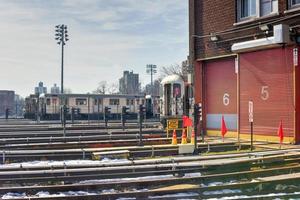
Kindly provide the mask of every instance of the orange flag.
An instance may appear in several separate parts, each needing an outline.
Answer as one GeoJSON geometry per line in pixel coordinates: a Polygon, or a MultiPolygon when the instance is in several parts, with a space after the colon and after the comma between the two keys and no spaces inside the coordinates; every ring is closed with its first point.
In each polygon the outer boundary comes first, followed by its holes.
{"type": "Polygon", "coordinates": [[[278,131],[278,133],[280,144],[282,144],[284,137],[283,129],[282,125],[282,121],[281,119],[278,131]]]}
{"type": "Polygon", "coordinates": [[[221,129],[222,138],[224,139],[224,137],[227,132],[227,128],[225,123],[224,116],[222,116],[221,129]]]}

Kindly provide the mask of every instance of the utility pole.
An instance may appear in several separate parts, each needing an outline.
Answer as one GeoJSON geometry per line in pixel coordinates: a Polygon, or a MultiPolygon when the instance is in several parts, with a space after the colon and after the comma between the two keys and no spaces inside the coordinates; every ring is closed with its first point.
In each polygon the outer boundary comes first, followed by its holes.
{"type": "Polygon", "coordinates": [[[157,66],[153,64],[147,64],[146,69],[147,75],[148,73],[151,77],[151,98],[153,95],[153,75],[157,73],[157,66]]]}

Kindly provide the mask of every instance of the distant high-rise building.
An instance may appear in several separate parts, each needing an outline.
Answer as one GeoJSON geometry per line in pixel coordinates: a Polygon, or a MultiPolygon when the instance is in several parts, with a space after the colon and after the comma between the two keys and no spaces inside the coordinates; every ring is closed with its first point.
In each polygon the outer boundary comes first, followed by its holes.
{"type": "Polygon", "coordinates": [[[23,116],[24,112],[23,114],[25,105],[24,97],[23,99],[20,95],[16,94],[15,95],[15,105],[14,114],[16,117],[23,116]]]}
{"type": "Polygon", "coordinates": [[[44,87],[43,82],[39,82],[38,87],[35,87],[35,93],[36,95],[44,93],[45,95],[47,93],[47,89],[48,88],[44,87]]]}
{"type": "Polygon", "coordinates": [[[140,92],[139,74],[134,74],[133,71],[129,72],[130,71],[124,71],[123,73],[123,77],[119,79],[119,90],[121,94],[139,94],[140,92]]]}
{"type": "Polygon", "coordinates": [[[0,90],[0,116],[4,117],[7,109],[8,109],[11,116],[14,113],[15,109],[15,93],[14,91],[4,90],[0,90]]]}
{"type": "Polygon", "coordinates": [[[59,94],[60,93],[60,89],[57,85],[56,82],[52,88],[51,86],[51,94],[59,94]]]}
{"type": "Polygon", "coordinates": [[[146,85],[143,92],[146,94],[151,95],[151,92],[153,96],[159,96],[160,94],[160,80],[155,80],[153,83],[153,91],[151,88],[151,83],[146,85]]]}

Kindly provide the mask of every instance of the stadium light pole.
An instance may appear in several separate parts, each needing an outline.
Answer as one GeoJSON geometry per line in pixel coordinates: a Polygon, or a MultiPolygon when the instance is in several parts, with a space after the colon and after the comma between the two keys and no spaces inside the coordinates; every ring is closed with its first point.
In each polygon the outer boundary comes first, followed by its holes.
{"type": "Polygon", "coordinates": [[[65,111],[65,107],[64,88],[63,82],[64,78],[64,47],[67,41],[69,40],[68,35],[67,26],[63,24],[59,25],[56,25],[55,28],[55,40],[56,40],[58,45],[61,45],[61,104],[62,102],[61,109],[61,118],[63,129],[64,136],[65,136],[66,129],[65,131],[66,122],[66,118],[65,120],[66,115],[65,111]]]}
{"type": "Polygon", "coordinates": [[[157,66],[152,64],[147,64],[146,69],[147,74],[150,74],[151,78],[151,96],[153,96],[153,75],[157,73],[157,66]]]}
{"type": "Polygon", "coordinates": [[[55,28],[56,28],[55,32],[55,40],[56,40],[58,45],[61,45],[61,94],[64,94],[64,87],[63,83],[64,77],[64,47],[66,43],[69,39],[68,37],[69,37],[67,33],[68,33],[66,24],[65,26],[64,24],[61,25],[56,25],[55,28]]]}

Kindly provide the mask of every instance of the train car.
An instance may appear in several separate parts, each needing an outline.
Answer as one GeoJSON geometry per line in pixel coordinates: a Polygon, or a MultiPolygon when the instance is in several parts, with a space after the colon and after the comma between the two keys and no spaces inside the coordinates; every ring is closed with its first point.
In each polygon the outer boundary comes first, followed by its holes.
{"type": "Polygon", "coordinates": [[[185,83],[182,78],[178,75],[170,75],[166,77],[161,81],[161,97],[160,102],[161,106],[160,114],[161,112],[161,121],[164,126],[166,126],[166,120],[169,119],[181,119],[184,113],[185,89],[185,83]]]}
{"type": "MultiPolygon", "coordinates": [[[[127,117],[129,119],[136,119],[139,111],[139,105],[147,106],[147,101],[145,95],[125,95],[87,94],[64,94],[63,97],[65,99],[65,103],[69,109],[69,115],[66,117],[70,118],[72,110],[76,110],[75,116],[74,114],[75,119],[86,120],[84,119],[96,120],[103,119],[104,111],[104,107],[109,107],[111,114],[110,113],[111,119],[121,119],[122,107],[125,106],[127,107],[129,113],[127,117]]],[[[27,100],[26,104],[27,108],[36,108],[34,109],[27,109],[26,114],[27,118],[35,119],[38,112],[41,119],[44,120],[56,120],[60,119],[61,100],[62,98],[61,94],[43,94],[39,98],[35,95],[31,95],[27,100]]],[[[148,118],[157,117],[158,110],[158,106],[152,107],[159,101],[159,97],[151,97],[151,102],[147,110],[152,114],[147,116],[148,118]]]]}

